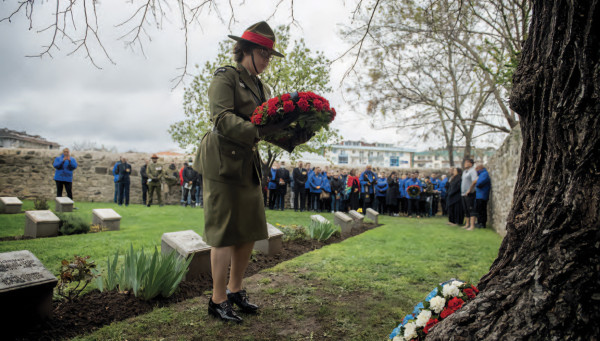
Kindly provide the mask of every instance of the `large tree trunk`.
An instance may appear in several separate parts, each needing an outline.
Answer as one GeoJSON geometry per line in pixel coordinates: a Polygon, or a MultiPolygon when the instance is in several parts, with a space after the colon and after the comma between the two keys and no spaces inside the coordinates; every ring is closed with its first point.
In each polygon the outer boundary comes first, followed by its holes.
{"type": "Polygon", "coordinates": [[[539,340],[597,340],[600,334],[600,64],[600,0],[575,1],[557,0],[535,0],[533,8],[533,21],[520,64],[514,77],[514,87],[510,106],[520,115],[523,140],[521,163],[511,211],[507,224],[507,234],[500,248],[498,257],[479,284],[481,291],[477,298],[434,328],[428,338],[435,340],[497,339],[508,340],[534,339],[539,340]]]}

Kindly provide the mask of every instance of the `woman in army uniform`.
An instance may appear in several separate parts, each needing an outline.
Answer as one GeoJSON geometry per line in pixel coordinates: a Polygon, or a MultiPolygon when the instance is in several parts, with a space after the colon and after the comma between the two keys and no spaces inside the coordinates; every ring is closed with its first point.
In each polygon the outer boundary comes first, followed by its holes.
{"type": "Polygon", "coordinates": [[[222,67],[216,70],[208,91],[209,105],[214,129],[202,138],[197,166],[203,177],[205,212],[204,240],[211,246],[211,267],[213,282],[213,293],[208,306],[208,313],[225,321],[242,322],[232,307],[235,303],[243,313],[257,313],[258,306],[249,302],[248,297],[242,286],[242,281],[255,241],[268,238],[261,185],[262,174],[260,157],[256,149],[256,144],[261,137],[287,127],[296,117],[291,117],[276,125],[265,127],[257,127],[249,121],[255,108],[271,97],[270,91],[257,76],[267,69],[272,56],[284,57],[281,53],[274,50],[275,34],[266,22],[260,22],[249,27],[241,37],[228,36],[236,41],[233,52],[237,66],[222,67]],[[230,267],[229,283],[226,276],[230,267]]]}

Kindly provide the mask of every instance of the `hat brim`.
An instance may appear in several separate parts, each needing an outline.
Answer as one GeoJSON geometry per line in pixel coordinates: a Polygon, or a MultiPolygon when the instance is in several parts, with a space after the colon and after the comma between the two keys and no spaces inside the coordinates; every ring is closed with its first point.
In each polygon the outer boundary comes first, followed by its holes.
{"type": "Polygon", "coordinates": [[[228,37],[236,41],[246,41],[250,43],[264,47],[268,49],[272,52],[273,55],[280,57],[285,57],[283,54],[273,49],[270,49],[262,45],[258,44],[255,42],[236,36],[232,35],[228,35],[228,37]]]}

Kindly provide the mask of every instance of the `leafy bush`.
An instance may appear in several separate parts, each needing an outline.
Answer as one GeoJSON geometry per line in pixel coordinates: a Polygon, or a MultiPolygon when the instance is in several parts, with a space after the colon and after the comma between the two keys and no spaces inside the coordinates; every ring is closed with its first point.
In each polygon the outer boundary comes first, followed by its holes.
{"type": "Polygon", "coordinates": [[[290,241],[304,239],[308,236],[306,230],[303,226],[299,225],[288,225],[290,226],[282,225],[277,225],[277,227],[283,234],[282,240],[285,242],[290,241]]]}
{"type": "Polygon", "coordinates": [[[79,234],[86,233],[90,231],[90,223],[86,222],[82,217],[68,213],[57,213],[57,215],[61,221],[59,228],[59,233],[62,235],[66,235],[79,234]]]}
{"type": "Polygon", "coordinates": [[[316,239],[320,241],[324,241],[330,238],[334,233],[338,232],[339,228],[330,222],[320,222],[312,221],[308,227],[308,234],[312,239],[316,239]]]}
{"type": "Polygon", "coordinates": [[[74,255],[73,260],[69,261],[65,259],[62,259],[59,280],[56,288],[58,295],[70,301],[77,297],[87,286],[92,280],[99,277],[98,271],[95,268],[96,266],[93,261],[88,261],[90,256],[81,257],[81,256],[74,255]]]}
{"type": "Polygon", "coordinates": [[[167,255],[160,254],[156,246],[153,254],[146,254],[143,249],[137,253],[131,244],[129,251],[124,256],[124,261],[120,269],[117,269],[117,262],[120,254],[117,251],[111,262],[110,256],[107,262],[107,274],[104,279],[103,283],[99,286],[100,290],[112,290],[116,288],[120,291],[131,291],[136,297],[140,297],[145,300],[149,300],[159,295],[166,297],[171,296],[175,291],[187,272],[192,256],[185,260],[181,259],[174,251],[167,255]]]}
{"type": "Polygon", "coordinates": [[[35,210],[48,210],[49,208],[49,206],[47,202],[47,198],[45,197],[38,197],[34,198],[34,206],[35,210]]]}

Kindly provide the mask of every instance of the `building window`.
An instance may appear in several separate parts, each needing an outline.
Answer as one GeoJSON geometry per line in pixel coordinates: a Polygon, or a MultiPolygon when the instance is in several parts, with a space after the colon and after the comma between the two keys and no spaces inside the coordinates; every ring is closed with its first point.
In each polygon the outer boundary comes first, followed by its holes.
{"type": "Polygon", "coordinates": [[[346,155],[339,155],[338,158],[338,164],[348,164],[348,156],[346,155]]]}
{"type": "Polygon", "coordinates": [[[391,156],[393,157],[390,157],[390,167],[399,167],[399,157],[395,156],[391,156]]]}

